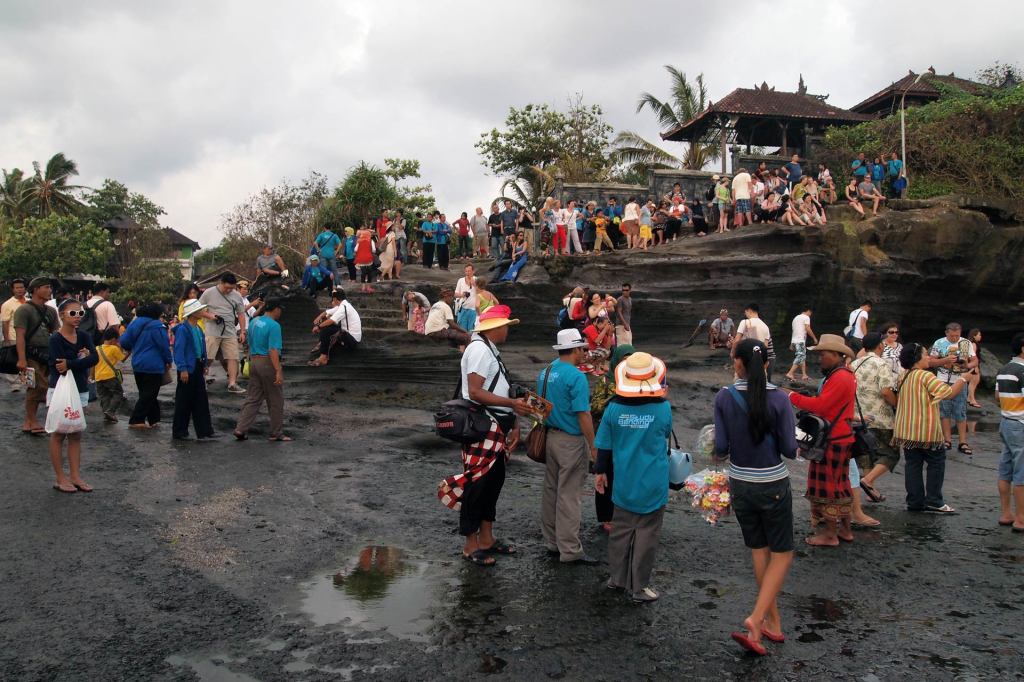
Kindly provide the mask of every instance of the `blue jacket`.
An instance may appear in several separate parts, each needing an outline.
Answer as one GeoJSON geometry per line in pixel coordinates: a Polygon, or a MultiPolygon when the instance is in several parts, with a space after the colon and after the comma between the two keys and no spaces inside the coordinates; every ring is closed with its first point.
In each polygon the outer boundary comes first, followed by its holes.
{"type": "Polygon", "coordinates": [[[332,280],[333,278],[332,273],[324,265],[320,264],[315,268],[314,268],[312,264],[306,266],[302,277],[301,286],[305,288],[315,279],[314,274],[317,269],[320,271],[321,276],[317,281],[322,281],[325,279],[332,280]]]}
{"type": "Polygon", "coordinates": [[[165,370],[166,366],[171,364],[173,359],[171,353],[167,331],[163,324],[158,320],[146,317],[138,317],[130,323],[118,341],[125,351],[131,351],[131,358],[133,370],[141,373],[162,374],[165,370]]]}
{"type": "Polygon", "coordinates": [[[197,327],[203,340],[201,357],[197,357],[193,341],[191,327],[186,321],[172,328],[175,339],[173,354],[174,363],[178,371],[194,372],[198,361],[206,362],[207,358],[205,340],[205,335],[202,328],[197,327]]]}

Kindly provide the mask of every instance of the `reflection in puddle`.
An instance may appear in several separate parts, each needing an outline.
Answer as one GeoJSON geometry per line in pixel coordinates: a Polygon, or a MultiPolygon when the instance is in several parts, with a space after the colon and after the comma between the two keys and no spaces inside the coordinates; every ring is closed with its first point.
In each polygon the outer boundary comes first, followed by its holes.
{"type": "Polygon", "coordinates": [[[224,666],[224,662],[232,660],[225,656],[191,657],[171,655],[164,660],[169,664],[178,667],[187,666],[194,672],[201,682],[256,682],[255,678],[242,673],[235,672],[224,666]]]}
{"type": "Polygon", "coordinates": [[[367,546],[362,550],[353,564],[331,576],[319,577],[303,584],[302,611],[318,626],[337,624],[355,625],[370,629],[382,629],[399,638],[420,641],[428,640],[426,633],[431,621],[428,607],[436,602],[431,588],[439,585],[440,579],[435,575],[431,575],[429,562],[411,558],[400,548],[384,546],[367,546]]]}

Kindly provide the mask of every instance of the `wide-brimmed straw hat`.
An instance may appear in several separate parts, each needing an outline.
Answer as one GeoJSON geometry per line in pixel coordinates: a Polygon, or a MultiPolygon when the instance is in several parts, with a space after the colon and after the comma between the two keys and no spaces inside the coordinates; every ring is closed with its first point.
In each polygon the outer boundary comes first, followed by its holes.
{"type": "Polygon", "coordinates": [[[510,319],[511,310],[508,306],[502,305],[497,305],[489,308],[478,317],[477,324],[473,331],[476,333],[492,330],[506,325],[510,326],[519,324],[520,320],[516,319],[510,319]]]}
{"type": "Polygon", "coordinates": [[[667,393],[667,369],[663,361],[645,352],[638,352],[631,355],[620,363],[615,369],[615,394],[624,397],[664,397],[667,393]]]}
{"type": "Polygon", "coordinates": [[[185,302],[183,309],[182,315],[185,320],[195,314],[200,312],[208,307],[206,304],[202,303],[197,299],[192,299],[185,302]]]}
{"type": "Polygon", "coordinates": [[[856,355],[852,349],[847,346],[843,338],[837,335],[831,334],[824,334],[819,337],[818,344],[806,349],[810,352],[833,351],[847,356],[854,359],[856,355]]]}
{"type": "Polygon", "coordinates": [[[555,350],[570,350],[576,348],[588,347],[589,343],[581,336],[579,329],[565,329],[558,331],[556,339],[556,344],[551,347],[555,350]]]}

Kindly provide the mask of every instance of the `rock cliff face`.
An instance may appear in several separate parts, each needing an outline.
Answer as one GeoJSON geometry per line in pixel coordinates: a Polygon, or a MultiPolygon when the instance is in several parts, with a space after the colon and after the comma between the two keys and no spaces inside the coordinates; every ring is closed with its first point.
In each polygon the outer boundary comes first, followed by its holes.
{"type": "Polygon", "coordinates": [[[1018,208],[991,202],[952,198],[925,202],[899,202],[877,217],[859,221],[847,206],[831,210],[832,221],[824,227],[755,226],[703,239],[687,238],[647,252],[621,252],[599,257],[555,257],[528,265],[518,284],[494,286],[494,292],[524,320],[520,335],[549,339],[561,297],[576,283],[615,293],[624,281],[634,285],[634,326],[643,338],[660,341],[686,339],[700,318],[712,318],[724,305],[738,322],[745,303],[757,301],[777,340],[788,342],[790,320],[805,304],[814,307],[813,327],[819,333],[842,331],[849,312],[867,297],[875,302],[871,325],[896,320],[907,338],[924,342],[938,337],[949,320],[983,329],[989,340],[1001,340],[1024,328],[1024,259],[1024,222],[1018,208]]]}

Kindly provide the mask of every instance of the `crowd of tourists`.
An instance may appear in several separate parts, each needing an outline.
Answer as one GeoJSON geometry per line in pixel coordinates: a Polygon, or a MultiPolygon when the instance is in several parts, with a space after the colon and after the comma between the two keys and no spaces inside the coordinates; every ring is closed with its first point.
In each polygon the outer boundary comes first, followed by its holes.
{"type": "MultiPolygon", "coordinates": [[[[887,500],[877,483],[903,458],[906,511],[944,515],[957,513],[944,496],[945,465],[955,423],[959,452],[971,457],[966,408],[979,378],[979,329],[963,337],[959,323],[946,324],[944,335],[928,345],[903,341],[898,323],[871,324],[871,300],[851,310],[844,334],[816,334],[811,326],[812,308],[806,305],[793,317],[790,346],[794,356],[783,387],[771,381],[776,356],[770,330],[752,302],[737,326],[724,308],[708,330],[710,349],[728,349],[735,380],[715,397],[713,458],[726,466],[732,509],[751,557],[758,598],[733,639],[745,649],[764,656],[767,642],[786,641],[777,602],[795,552],[792,493],[786,461],[806,460],[811,533],[804,542],[813,547],[835,547],[855,540],[853,531],[882,525],[863,509],[861,493],[875,504],[887,500]],[[807,370],[808,352],[816,356],[823,378],[812,385],[807,370]]],[[[670,383],[664,361],[638,349],[630,325],[632,287],[625,283],[617,297],[577,287],[562,300],[553,350],[558,356],[541,370],[534,386],[517,386],[507,374],[499,348],[509,340],[509,328],[519,323],[506,305],[491,306],[463,329],[460,397],[485,408],[490,424],[479,440],[462,445],[462,471],[443,480],[437,488],[441,502],[458,511],[465,561],[487,568],[518,549],[495,534],[497,503],[504,483],[506,461],[521,439],[519,417],[532,425],[528,455],[545,466],[538,524],[548,553],[564,565],[597,565],[580,540],[581,502],[588,471],[593,473],[598,522],[608,535],[608,589],[624,591],[635,603],[659,599],[651,579],[669,490],[669,459],[666,455],[672,433],[672,414],[667,399],[670,383]]],[[[1003,449],[998,463],[999,524],[1024,534],[1024,334],[1011,341],[1012,360],[997,373],[1003,449]]]]}

